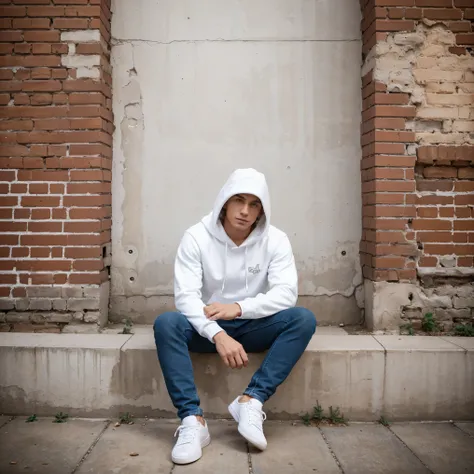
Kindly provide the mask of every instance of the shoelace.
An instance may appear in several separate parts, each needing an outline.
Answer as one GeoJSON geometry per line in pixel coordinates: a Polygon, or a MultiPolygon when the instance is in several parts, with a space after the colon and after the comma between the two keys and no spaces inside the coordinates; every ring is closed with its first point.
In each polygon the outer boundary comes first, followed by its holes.
{"type": "Polygon", "coordinates": [[[199,429],[199,426],[186,426],[180,425],[177,429],[174,435],[175,438],[179,433],[177,444],[178,445],[189,443],[192,442],[196,435],[199,429]]]}
{"type": "Polygon", "coordinates": [[[259,428],[261,428],[262,424],[266,419],[266,415],[264,411],[262,410],[257,408],[249,403],[246,404],[246,406],[249,418],[249,423],[259,428]]]}

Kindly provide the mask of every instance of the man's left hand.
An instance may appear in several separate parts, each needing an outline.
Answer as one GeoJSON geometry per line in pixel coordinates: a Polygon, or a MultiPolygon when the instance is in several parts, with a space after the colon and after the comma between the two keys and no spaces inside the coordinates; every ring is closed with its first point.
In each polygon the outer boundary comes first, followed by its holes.
{"type": "Polygon", "coordinates": [[[213,303],[204,307],[204,312],[207,318],[213,321],[221,319],[224,320],[233,320],[241,315],[241,310],[240,306],[236,303],[230,304],[217,303],[213,303]]]}

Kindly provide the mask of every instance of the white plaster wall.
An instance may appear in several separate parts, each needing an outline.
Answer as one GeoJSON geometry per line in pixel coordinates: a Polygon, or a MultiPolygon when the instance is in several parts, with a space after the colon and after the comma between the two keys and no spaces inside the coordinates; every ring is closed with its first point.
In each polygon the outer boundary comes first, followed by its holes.
{"type": "Polygon", "coordinates": [[[291,239],[299,269],[301,301],[317,311],[320,320],[336,322],[357,320],[360,315],[362,288],[358,254],[361,230],[360,161],[360,67],[361,54],[359,1],[353,0],[187,0],[139,1],[115,0],[113,4],[113,64],[115,132],[114,138],[112,291],[111,308],[112,319],[130,315],[137,321],[151,321],[158,312],[171,303],[174,255],[183,231],[208,212],[219,189],[231,171],[238,167],[255,167],[267,175],[272,199],[273,223],[287,232],[291,239]]]}

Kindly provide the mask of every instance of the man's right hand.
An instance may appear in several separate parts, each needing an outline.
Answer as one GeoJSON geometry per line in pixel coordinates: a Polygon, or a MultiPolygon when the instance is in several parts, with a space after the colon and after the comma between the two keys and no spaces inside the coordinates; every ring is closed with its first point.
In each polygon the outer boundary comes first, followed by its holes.
{"type": "Polygon", "coordinates": [[[221,331],[214,336],[214,341],[216,345],[216,349],[226,366],[233,368],[240,368],[248,366],[248,357],[242,345],[223,331],[221,331]]]}

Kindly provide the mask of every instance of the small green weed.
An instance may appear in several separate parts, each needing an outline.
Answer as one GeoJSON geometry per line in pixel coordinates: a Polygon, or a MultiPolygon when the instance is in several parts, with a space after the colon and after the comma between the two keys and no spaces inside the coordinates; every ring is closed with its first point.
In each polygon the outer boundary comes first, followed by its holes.
{"type": "Polygon", "coordinates": [[[29,423],[37,421],[37,417],[36,414],[34,414],[30,416],[26,419],[27,424],[28,423],[29,423]]]}
{"type": "Polygon", "coordinates": [[[314,406],[312,414],[306,413],[301,417],[303,422],[306,426],[310,426],[313,423],[318,424],[322,423],[331,424],[347,424],[343,414],[341,414],[339,407],[332,408],[334,407],[330,406],[329,409],[329,416],[324,415],[324,410],[317,400],[316,406],[314,406]]]}
{"type": "Polygon", "coordinates": [[[408,324],[401,325],[400,328],[400,334],[404,334],[406,333],[411,336],[415,335],[414,330],[412,323],[406,323],[408,324]]]}
{"type": "Polygon", "coordinates": [[[130,318],[126,318],[125,323],[124,321],[124,326],[120,334],[132,334],[132,330],[133,324],[130,318]]]}
{"type": "Polygon", "coordinates": [[[310,426],[311,424],[311,415],[310,417],[309,413],[307,413],[301,417],[303,422],[305,426],[310,426]]]}
{"type": "Polygon", "coordinates": [[[331,405],[329,408],[329,415],[328,419],[334,424],[345,424],[346,422],[344,416],[340,411],[339,407],[333,408],[331,405]]]}
{"type": "Polygon", "coordinates": [[[426,313],[423,318],[422,323],[422,327],[423,331],[427,332],[431,332],[440,331],[440,328],[438,323],[434,318],[433,314],[431,313],[426,313]]]}
{"type": "Polygon", "coordinates": [[[381,415],[378,421],[381,425],[388,427],[390,424],[390,422],[382,415],[381,415]]]}
{"type": "Polygon", "coordinates": [[[467,337],[474,337],[474,326],[470,323],[466,323],[468,324],[459,324],[455,326],[454,331],[456,336],[467,337]]]}
{"type": "Polygon", "coordinates": [[[319,403],[319,401],[318,400],[316,406],[314,406],[313,411],[313,420],[320,421],[322,421],[324,418],[324,410],[319,403]]]}
{"type": "Polygon", "coordinates": [[[69,416],[67,413],[60,412],[55,415],[55,420],[54,418],[53,423],[65,423],[67,420],[69,416]]]}
{"type": "Polygon", "coordinates": [[[133,424],[133,416],[130,412],[126,412],[124,413],[120,413],[119,418],[119,423],[122,424],[133,424]]]}

